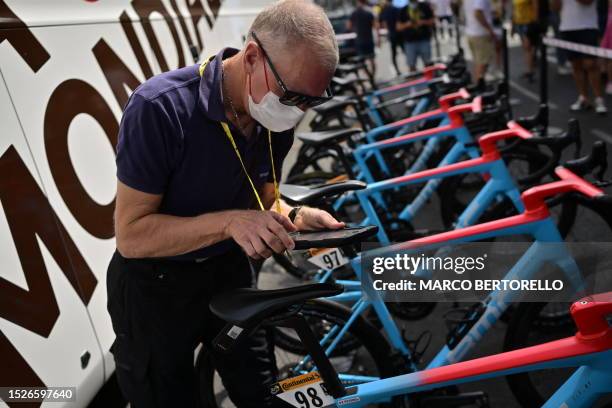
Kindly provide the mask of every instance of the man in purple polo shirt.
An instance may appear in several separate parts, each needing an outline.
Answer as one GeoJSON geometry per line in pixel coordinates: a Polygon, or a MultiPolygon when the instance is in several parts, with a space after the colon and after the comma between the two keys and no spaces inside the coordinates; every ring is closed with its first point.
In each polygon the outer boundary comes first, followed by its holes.
{"type": "MultiPolygon", "coordinates": [[[[210,314],[208,307],[210,296],[232,288],[252,286],[254,280],[248,257],[261,260],[294,247],[287,232],[306,229],[340,228],[344,225],[322,210],[303,207],[296,211],[283,202],[275,203],[275,183],[281,175],[281,165],[293,141],[293,129],[307,108],[329,100],[327,89],[339,57],[332,26],[321,8],[309,2],[285,0],[268,7],[256,17],[242,50],[225,48],[202,64],[175,70],[153,77],[134,91],[124,110],[117,149],[117,193],[115,219],[117,247],[107,274],[108,308],[117,338],[111,349],[116,360],[118,383],[134,407],[199,407],[198,378],[193,366],[194,350],[200,342],[207,348],[224,323],[210,314]]],[[[249,338],[229,357],[209,351],[232,401],[239,407],[274,407],[278,402],[268,393],[277,370],[264,331],[249,338]]]]}

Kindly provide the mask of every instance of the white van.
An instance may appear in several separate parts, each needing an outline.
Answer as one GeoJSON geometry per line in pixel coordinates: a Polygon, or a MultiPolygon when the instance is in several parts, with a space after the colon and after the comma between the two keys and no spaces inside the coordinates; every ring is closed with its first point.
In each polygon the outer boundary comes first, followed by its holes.
{"type": "MultiPolygon", "coordinates": [[[[76,387],[76,403],[43,403],[44,406],[86,407],[115,370],[110,349],[114,335],[106,307],[106,267],[115,248],[112,217],[115,197],[115,147],[122,110],[132,90],[148,78],[161,72],[194,63],[226,46],[240,47],[252,19],[268,0],[0,0],[0,387],[26,387],[65,386],[76,387]]],[[[10,406],[0,400],[0,407],[10,406]]]]}

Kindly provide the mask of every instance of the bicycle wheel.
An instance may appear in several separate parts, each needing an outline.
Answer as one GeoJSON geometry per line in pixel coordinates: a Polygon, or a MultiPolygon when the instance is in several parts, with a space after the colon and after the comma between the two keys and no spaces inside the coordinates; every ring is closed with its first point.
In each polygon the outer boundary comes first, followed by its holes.
{"type": "MultiPolygon", "coordinates": [[[[547,324],[544,329],[541,324],[542,317],[550,314],[546,309],[559,310],[564,306],[569,309],[569,303],[563,305],[556,303],[522,303],[514,311],[506,332],[503,351],[509,351],[563,338],[575,334],[576,329],[571,319],[556,320],[557,324],[547,324]]],[[[523,408],[541,407],[554,392],[572,373],[574,369],[564,369],[544,370],[533,372],[516,374],[505,377],[513,394],[523,408]]],[[[545,319],[551,323],[555,322],[555,320],[545,319]]]]}
{"type": "MultiPolygon", "coordinates": [[[[392,355],[390,346],[383,336],[366,320],[360,317],[353,324],[350,328],[347,337],[353,345],[350,349],[344,353],[334,352],[331,357],[331,361],[338,373],[379,377],[383,378],[399,374],[400,370],[392,355]]],[[[234,406],[223,389],[211,359],[207,352],[203,350],[198,355],[196,366],[199,377],[200,394],[206,408],[222,408],[234,406]]],[[[351,313],[350,309],[330,301],[316,300],[303,305],[302,314],[309,320],[318,319],[327,323],[330,327],[337,324],[342,326],[349,318],[351,313]]],[[[286,378],[296,374],[291,369],[303,358],[302,354],[290,353],[278,347],[275,339],[275,354],[279,371],[279,378],[286,378]]],[[[403,398],[399,397],[388,403],[370,406],[391,407],[403,407],[403,398]]],[[[353,384],[345,383],[346,387],[353,384]]],[[[311,370],[311,365],[305,369],[311,370]]],[[[315,331],[315,335],[321,335],[315,331]]]]}
{"type": "MultiPolygon", "coordinates": [[[[511,320],[508,326],[504,343],[504,351],[511,350],[562,338],[575,334],[576,329],[569,313],[570,303],[549,302],[551,303],[528,303],[520,304],[512,314],[511,320]]],[[[609,202],[603,202],[584,199],[579,196],[571,197],[563,203],[567,211],[572,212],[575,217],[568,223],[563,224],[566,241],[577,242],[612,242],[612,213],[609,202]]],[[[540,407],[561,383],[567,379],[573,370],[569,370],[548,370],[518,374],[506,377],[512,392],[523,407],[540,407]]]]}
{"type": "MultiPolygon", "coordinates": [[[[444,226],[450,229],[459,216],[484,185],[485,181],[480,174],[467,174],[444,179],[438,190],[440,201],[440,210],[444,226]]],[[[538,171],[548,163],[548,156],[536,148],[525,146],[517,146],[516,148],[504,153],[503,158],[514,179],[518,181],[519,186],[524,188],[519,181],[525,177],[538,171]]],[[[487,209],[479,221],[487,221],[515,214],[514,206],[509,201],[502,206],[497,205],[495,209],[487,209]]]]}

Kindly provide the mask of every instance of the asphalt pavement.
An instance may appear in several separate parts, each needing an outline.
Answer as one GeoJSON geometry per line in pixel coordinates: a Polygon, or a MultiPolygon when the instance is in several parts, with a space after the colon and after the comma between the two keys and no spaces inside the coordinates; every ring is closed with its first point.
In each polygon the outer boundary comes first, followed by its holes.
{"type": "MultiPolygon", "coordinates": [[[[597,115],[593,111],[580,113],[570,113],[569,106],[575,101],[577,96],[571,75],[558,75],[553,49],[548,50],[548,96],[550,111],[550,134],[558,133],[565,129],[569,118],[574,117],[580,120],[584,150],[596,140],[603,140],[609,147],[608,158],[612,158],[612,97],[606,96],[611,113],[606,116],[597,115]]],[[[518,117],[535,113],[541,101],[539,78],[539,73],[532,84],[521,77],[523,62],[522,52],[517,38],[509,38],[510,94],[514,115],[518,117]]],[[[444,314],[454,306],[449,303],[439,303],[429,317],[422,320],[408,323],[399,322],[408,338],[415,339],[425,331],[430,331],[432,340],[423,357],[423,363],[431,360],[436,353],[445,343],[448,330],[444,322],[444,314]]],[[[504,378],[498,378],[460,386],[461,392],[483,391],[488,395],[491,407],[508,408],[519,407],[504,378]]],[[[492,327],[468,358],[475,358],[501,352],[507,325],[500,321],[492,327]]],[[[264,265],[259,286],[266,288],[291,286],[299,283],[285,273],[271,260],[264,265]]],[[[383,79],[392,78],[393,73],[387,44],[383,44],[377,55],[378,78],[383,79]]],[[[421,223],[439,226],[439,215],[438,204],[435,198],[428,205],[419,219],[421,223]]],[[[588,218],[579,218],[579,224],[583,224],[584,234],[594,235],[597,229],[588,218]]],[[[447,40],[440,43],[441,54],[445,55],[454,52],[456,48],[454,40],[447,40]]],[[[289,169],[294,162],[300,144],[296,142],[285,163],[284,169],[289,169]]],[[[398,55],[399,68],[406,72],[403,55],[398,55]]],[[[501,76],[501,66],[494,69],[493,76],[501,76]]],[[[575,152],[568,152],[567,159],[571,159],[575,152]]],[[[468,61],[471,57],[464,43],[468,61]]],[[[306,131],[307,127],[298,130],[306,131]]]]}

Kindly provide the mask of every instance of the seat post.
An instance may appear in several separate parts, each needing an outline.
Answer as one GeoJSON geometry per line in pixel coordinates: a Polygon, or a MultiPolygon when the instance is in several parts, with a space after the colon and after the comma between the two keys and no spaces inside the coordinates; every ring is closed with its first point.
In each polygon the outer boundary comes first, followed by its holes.
{"type": "Polygon", "coordinates": [[[337,153],[339,158],[341,162],[344,167],[349,179],[355,179],[355,175],[353,171],[352,167],[343,151],[342,146],[334,144],[328,144],[327,148],[337,153]]]}
{"type": "Polygon", "coordinates": [[[332,397],[336,398],[340,398],[346,395],[346,389],[339,379],[336,371],[305,319],[303,315],[298,313],[296,316],[282,322],[282,326],[294,329],[296,332],[305,349],[310,355],[317,368],[319,373],[323,379],[327,390],[332,397]]]}

